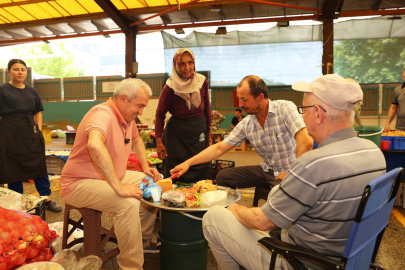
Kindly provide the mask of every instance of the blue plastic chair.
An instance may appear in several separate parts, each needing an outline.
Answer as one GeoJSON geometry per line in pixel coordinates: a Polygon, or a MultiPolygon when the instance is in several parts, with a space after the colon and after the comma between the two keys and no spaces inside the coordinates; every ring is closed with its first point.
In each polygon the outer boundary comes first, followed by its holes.
{"type": "Polygon", "coordinates": [[[380,244],[392,210],[400,183],[404,173],[403,168],[397,168],[373,180],[366,186],[352,226],[346,246],[340,261],[330,258],[326,256],[310,250],[283,242],[275,238],[265,237],[258,241],[272,253],[270,265],[270,270],[274,270],[277,254],[281,254],[295,270],[302,269],[303,266],[294,258],[298,257],[305,258],[324,266],[325,269],[352,270],[383,269],[374,265],[376,255],[380,244]]]}

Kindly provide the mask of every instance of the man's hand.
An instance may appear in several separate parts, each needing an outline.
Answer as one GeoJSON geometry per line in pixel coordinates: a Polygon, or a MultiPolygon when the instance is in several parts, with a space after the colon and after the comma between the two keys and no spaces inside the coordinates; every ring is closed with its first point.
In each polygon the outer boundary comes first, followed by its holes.
{"type": "Polygon", "coordinates": [[[164,146],[161,138],[158,138],[157,141],[157,153],[159,158],[164,160],[167,155],[166,151],[165,146],[164,146]]]}
{"type": "Polygon", "coordinates": [[[121,186],[115,191],[118,196],[126,198],[127,197],[134,197],[138,199],[139,200],[143,197],[143,193],[136,185],[130,184],[121,184],[121,186]]]}
{"type": "Polygon", "coordinates": [[[287,173],[287,172],[284,171],[280,173],[276,178],[276,180],[283,180],[285,177],[287,173]]]}
{"type": "Polygon", "coordinates": [[[384,131],[382,132],[390,132],[390,126],[389,125],[385,125],[384,131]]]}
{"type": "Polygon", "coordinates": [[[190,166],[185,162],[182,162],[184,163],[178,165],[174,168],[171,170],[170,171],[171,175],[176,174],[174,173],[178,173],[176,178],[178,178],[188,171],[188,170],[190,166]]]}
{"type": "Polygon", "coordinates": [[[209,142],[212,142],[212,127],[210,127],[209,138],[209,142]]]}
{"type": "Polygon", "coordinates": [[[235,216],[236,214],[236,209],[240,206],[237,204],[232,204],[228,206],[227,209],[233,213],[235,216]]]}
{"type": "Polygon", "coordinates": [[[149,176],[153,178],[154,182],[156,182],[162,179],[161,174],[158,172],[156,168],[151,168],[149,167],[145,169],[144,172],[147,176],[149,176]]]}

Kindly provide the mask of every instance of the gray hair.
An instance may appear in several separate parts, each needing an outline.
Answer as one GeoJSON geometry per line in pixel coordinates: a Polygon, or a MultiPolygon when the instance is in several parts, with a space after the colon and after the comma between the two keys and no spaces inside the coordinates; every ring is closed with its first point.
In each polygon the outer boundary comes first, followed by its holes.
{"type": "Polygon", "coordinates": [[[114,91],[113,95],[114,99],[118,99],[121,95],[125,94],[128,97],[129,101],[130,101],[137,97],[138,91],[142,86],[144,90],[148,92],[149,96],[152,96],[152,91],[149,85],[143,81],[139,79],[133,78],[128,78],[130,79],[125,79],[118,84],[114,91]]]}
{"type": "Polygon", "coordinates": [[[309,102],[314,105],[318,105],[322,107],[322,108],[326,110],[326,114],[329,119],[332,123],[345,122],[350,121],[352,124],[354,119],[355,114],[353,110],[351,111],[344,111],[338,110],[330,106],[318,98],[312,93],[307,93],[305,94],[309,94],[309,102]]]}

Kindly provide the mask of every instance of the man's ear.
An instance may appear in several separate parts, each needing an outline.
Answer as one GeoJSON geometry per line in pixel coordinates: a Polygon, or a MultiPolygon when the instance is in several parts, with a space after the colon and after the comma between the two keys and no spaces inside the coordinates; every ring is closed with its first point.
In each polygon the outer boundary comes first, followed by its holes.
{"type": "Polygon", "coordinates": [[[317,123],[319,126],[323,121],[324,115],[324,111],[318,106],[315,106],[317,114],[316,124],[317,123]]]}

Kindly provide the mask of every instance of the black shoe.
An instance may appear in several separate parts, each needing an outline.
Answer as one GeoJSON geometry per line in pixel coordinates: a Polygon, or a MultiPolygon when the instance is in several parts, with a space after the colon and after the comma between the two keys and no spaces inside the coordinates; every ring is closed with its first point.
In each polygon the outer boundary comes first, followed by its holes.
{"type": "Polygon", "coordinates": [[[58,212],[62,211],[62,206],[58,205],[56,202],[50,201],[48,203],[47,201],[45,206],[48,211],[55,212],[55,213],[58,212]]]}

